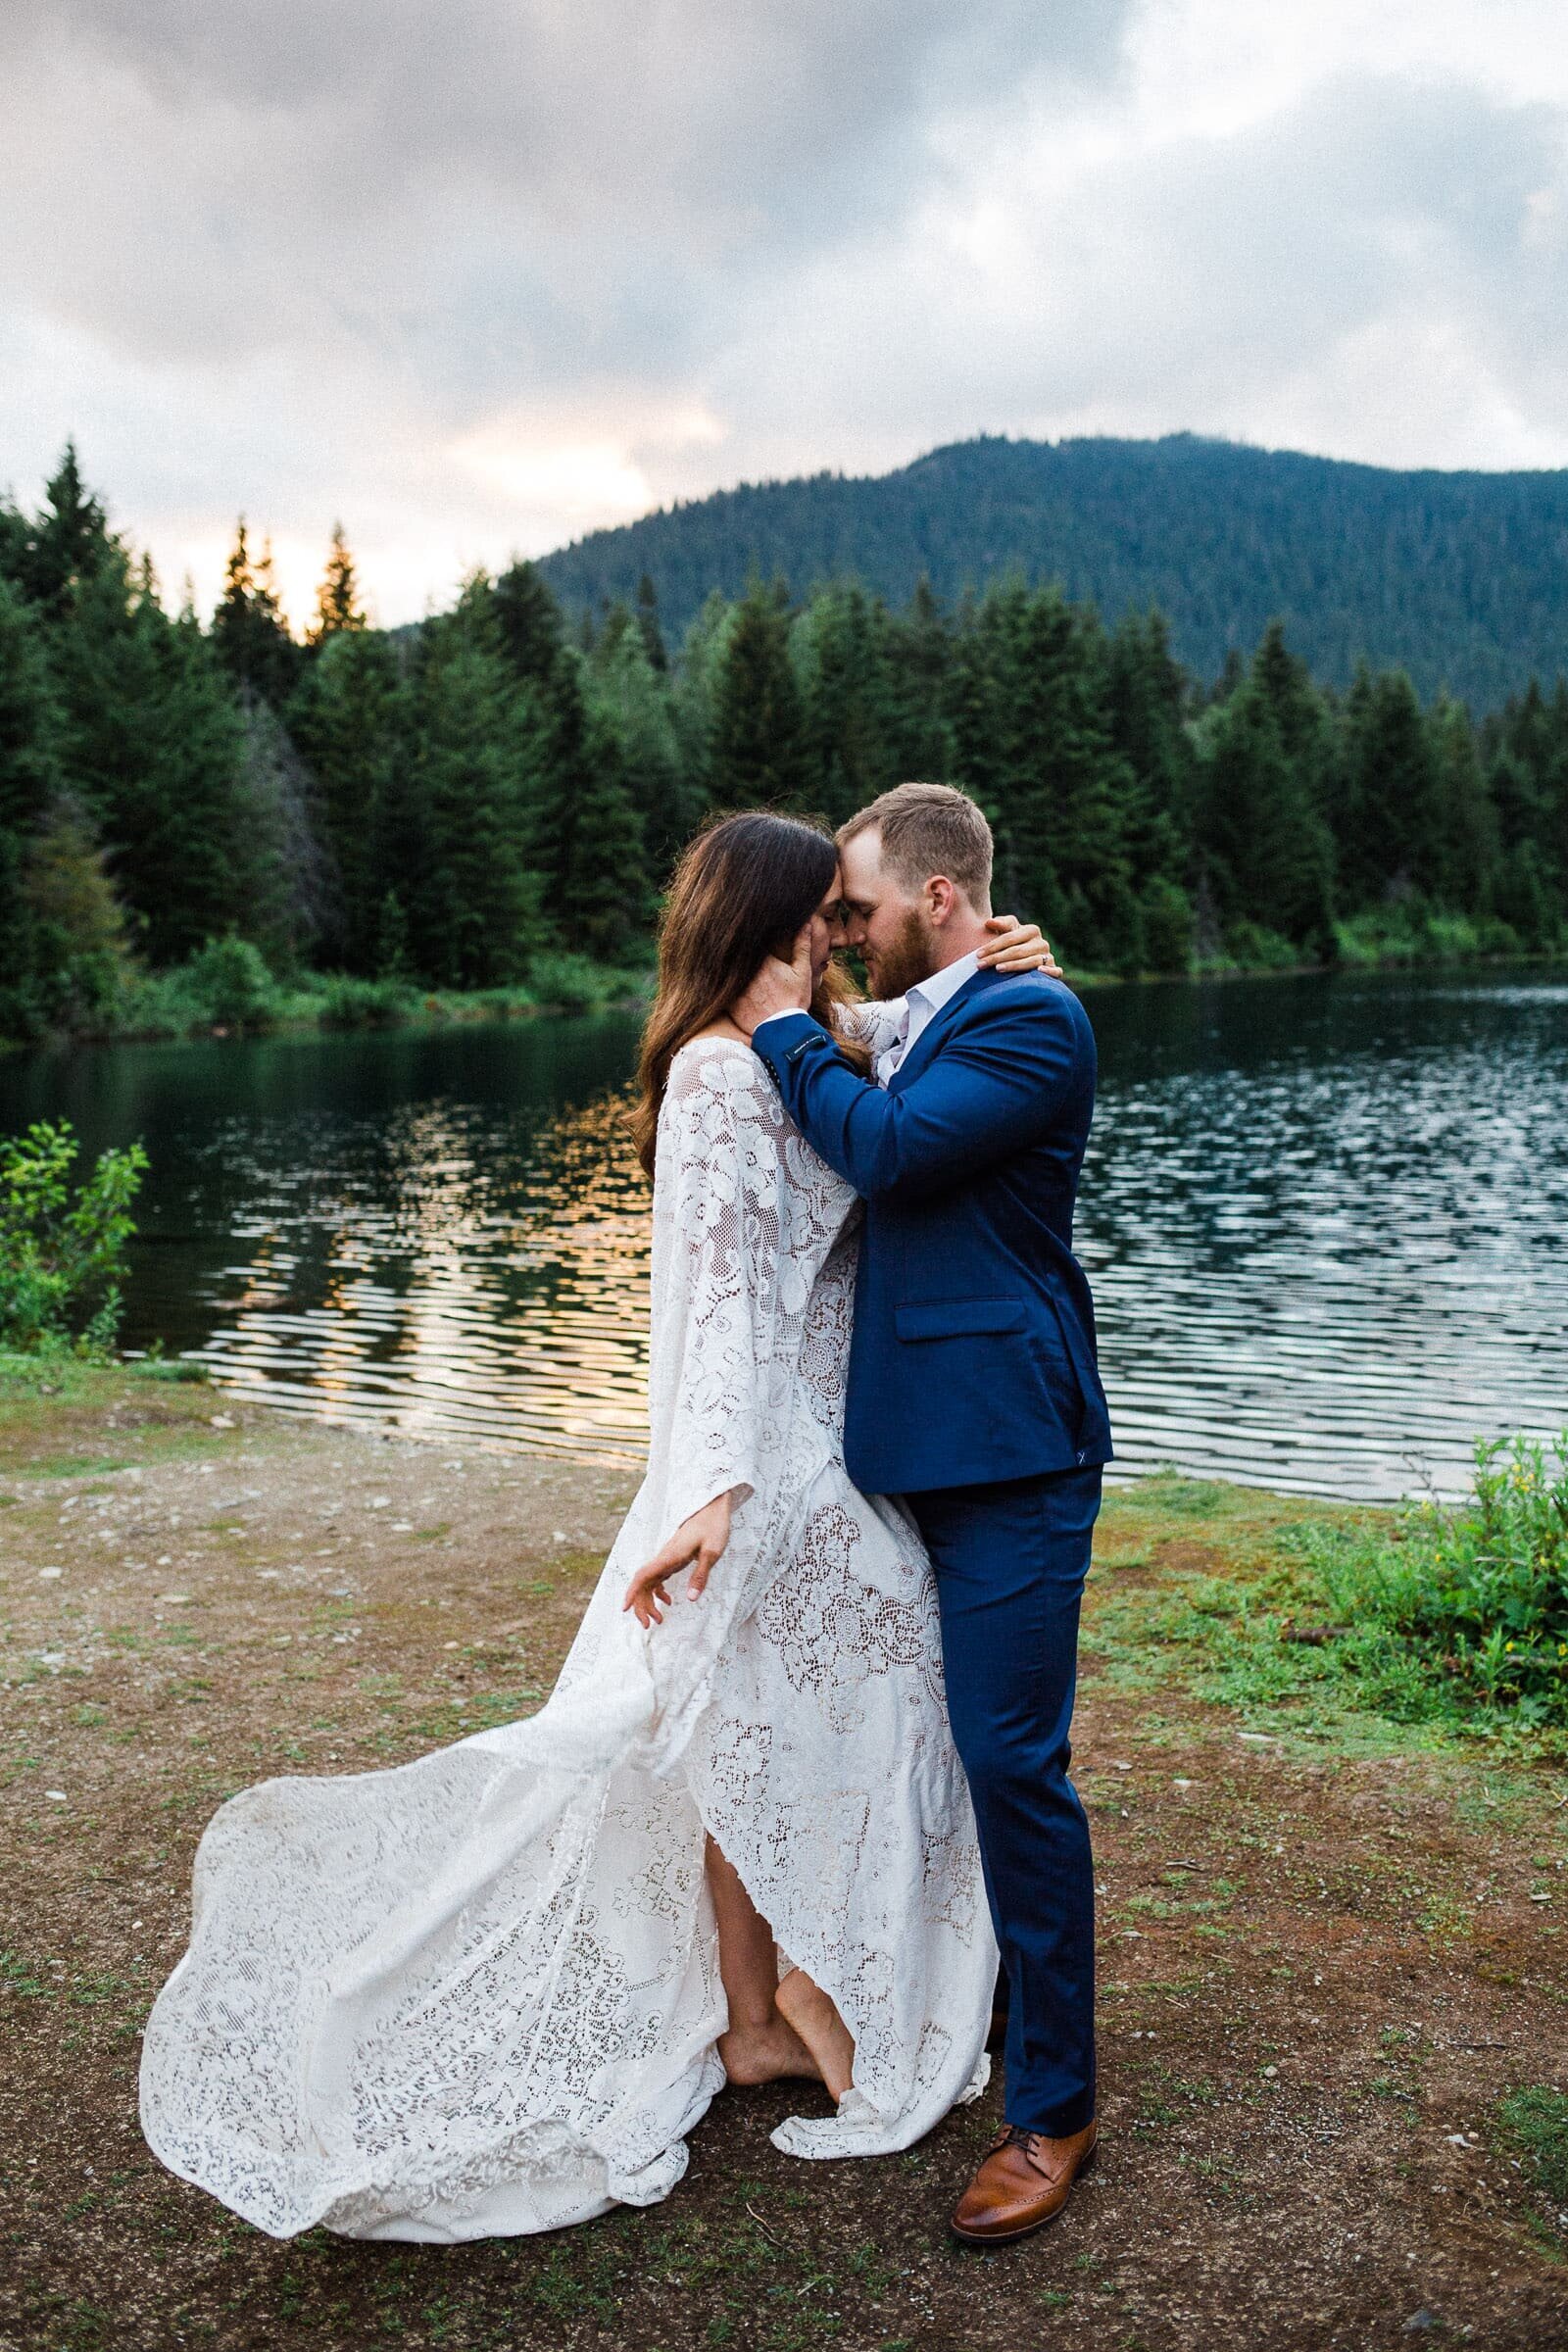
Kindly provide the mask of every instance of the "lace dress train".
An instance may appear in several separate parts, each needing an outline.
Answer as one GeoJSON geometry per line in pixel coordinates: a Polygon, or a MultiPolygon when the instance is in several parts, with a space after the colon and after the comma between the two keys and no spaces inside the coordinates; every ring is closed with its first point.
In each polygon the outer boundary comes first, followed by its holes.
{"type": "Polygon", "coordinates": [[[897,2150],[980,2087],[996,1957],[968,1797],[947,1727],[930,1565],[903,1514],[849,1485],[839,1444],[855,1268],[855,1200],[786,1121],[767,1076],[748,1048],[703,1040],[677,1056],[662,1115],[654,1214],[650,1464],[551,1698],[536,1715],[382,1773],[265,1782],[227,1802],[205,1832],[196,1860],[191,1942],[148,2021],[141,2075],[142,2128],[162,2162],[274,2236],[322,2224],[348,2236],[444,2241],[543,2230],[664,2196],[686,2169],[685,2137],[725,2079],[714,2045],[727,2021],[703,1853],[710,1830],[787,1952],[835,1999],[857,2042],[854,2086],[830,2116],[786,2121],[772,2136],[786,2152],[819,2159],[897,2150]],[[739,1492],[730,1544],[699,1602],[678,1595],[662,1626],[645,1633],[620,1606],[628,1576],[693,1509],[726,1489],[739,1492]]]}

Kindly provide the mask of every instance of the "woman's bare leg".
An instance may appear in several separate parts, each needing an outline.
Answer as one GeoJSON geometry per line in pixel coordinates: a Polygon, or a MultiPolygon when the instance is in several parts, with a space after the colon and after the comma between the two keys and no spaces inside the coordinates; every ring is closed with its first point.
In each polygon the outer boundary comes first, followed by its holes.
{"type": "Polygon", "coordinates": [[[780,2012],[776,2000],[778,1958],[772,1931],[758,1912],[739,1877],[710,1836],[706,1848],[707,1873],[718,1926],[720,1973],[729,2007],[729,2027],[717,2046],[730,2082],[747,2085],[789,2077],[820,2078],[820,2071],[808,2047],[780,2012]]]}
{"type": "Polygon", "coordinates": [[[778,1984],[775,2003],[811,2055],[822,2080],[836,2100],[840,2100],[852,2085],[855,2042],[833,2000],[800,1968],[795,1966],[778,1984]]]}

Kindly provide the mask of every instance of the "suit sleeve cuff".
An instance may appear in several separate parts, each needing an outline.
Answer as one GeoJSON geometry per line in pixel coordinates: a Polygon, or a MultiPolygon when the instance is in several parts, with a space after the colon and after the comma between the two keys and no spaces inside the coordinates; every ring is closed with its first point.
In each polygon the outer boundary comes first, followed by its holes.
{"type": "Polygon", "coordinates": [[[833,1042],[828,1032],[808,1014],[803,1011],[792,1011],[771,1016],[757,1026],[752,1039],[754,1051],[776,1070],[781,1063],[798,1059],[802,1054],[814,1046],[832,1047],[833,1042]]]}

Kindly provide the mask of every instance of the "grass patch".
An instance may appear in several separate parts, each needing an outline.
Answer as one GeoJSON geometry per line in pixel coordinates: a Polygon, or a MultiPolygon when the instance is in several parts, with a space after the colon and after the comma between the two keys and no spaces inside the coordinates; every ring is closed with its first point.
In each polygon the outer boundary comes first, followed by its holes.
{"type": "Polygon", "coordinates": [[[1558,2241],[1568,2238],[1568,2094],[1548,2085],[1524,2085],[1511,2090],[1498,2105],[1493,2136],[1500,2151],[1519,2163],[1532,2186],[1543,2196],[1551,2213],[1550,2228],[1558,2241]]]}
{"type": "Polygon", "coordinates": [[[1548,1450],[1523,1439],[1478,1447],[1473,1494],[1456,1506],[1424,1502],[1398,1510],[1339,1510],[1158,1473],[1108,1496],[1084,1645],[1115,1688],[1147,1692],[1171,1683],[1244,1713],[1254,1728],[1385,1742],[1401,1727],[1439,1739],[1486,1737],[1541,1754],[1568,1753],[1568,1437],[1548,1450]]]}
{"type": "Polygon", "coordinates": [[[214,1428],[213,1392],[204,1385],[169,1379],[163,1367],[139,1362],[96,1364],[78,1358],[0,1354],[0,1474],[30,1480],[81,1479],[150,1466],[162,1458],[220,1450],[235,1430],[231,1407],[223,1428],[214,1428]]]}
{"type": "Polygon", "coordinates": [[[1568,1438],[1565,1434],[1549,1449],[1522,1437],[1478,1446],[1471,1497],[1455,1508],[1425,1501],[1401,1513],[1392,1525],[1307,1530],[1300,1540],[1301,1556],[1333,1614],[1354,1622],[1333,1631],[1384,1709],[1405,1718],[1568,1730],[1568,1438]]]}

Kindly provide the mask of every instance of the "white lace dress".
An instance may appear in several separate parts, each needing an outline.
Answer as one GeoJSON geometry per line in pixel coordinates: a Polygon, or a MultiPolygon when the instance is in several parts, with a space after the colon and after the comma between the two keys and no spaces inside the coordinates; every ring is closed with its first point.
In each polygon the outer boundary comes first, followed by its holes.
{"type": "Polygon", "coordinates": [[[710,1830],[790,1957],[833,1996],[856,2038],[854,2086],[831,2116],[784,2122],[774,2144],[803,2158],[865,2155],[905,2148],[980,2084],[996,1959],[968,1796],[947,1726],[931,1569],[904,1516],[849,1484],[839,1436],[855,1274],[855,1198],[787,1122],[763,1066],[740,1044],[698,1042],[677,1055],[662,1115],[654,1210],[650,1465],[553,1693],[538,1714],[384,1772],[264,1782],[222,1806],[195,1860],[192,1940],[148,2021],[141,2072],[142,2128],[162,2162],[278,2237],[320,2224],[353,2237],[447,2241],[540,2230],[665,2196],[686,2168],[685,2138],[725,2080],[714,2043],[728,2022],[703,1853],[710,1830]],[[629,1576],[695,1508],[738,1487],[731,1541],[704,1594],[644,1633],[620,1604],[629,1576]]]}

